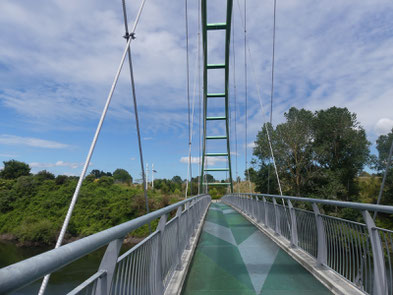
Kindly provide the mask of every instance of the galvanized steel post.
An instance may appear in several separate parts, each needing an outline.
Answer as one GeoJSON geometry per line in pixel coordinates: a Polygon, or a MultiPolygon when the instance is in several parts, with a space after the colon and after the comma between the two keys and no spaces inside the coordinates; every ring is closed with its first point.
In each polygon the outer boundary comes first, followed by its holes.
{"type": "Polygon", "coordinates": [[[181,223],[180,223],[182,212],[182,208],[181,206],[177,208],[176,217],[177,218],[176,223],[176,242],[177,246],[176,247],[176,257],[177,265],[176,269],[179,270],[183,269],[182,268],[181,259],[181,236],[180,238],[181,232],[181,228],[180,230],[181,223]]]}
{"type": "Polygon", "coordinates": [[[371,243],[373,255],[374,269],[374,274],[373,295],[384,295],[388,293],[387,284],[385,264],[383,248],[380,237],[376,228],[374,221],[367,210],[361,211],[367,227],[371,243]]]}
{"type": "Polygon", "coordinates": [[[275,218],[275,232],[277,235],[281,235],[280,218],[280,213],[278,209],[277,203],[275,198],[273,198],[273,202],[275,218]]]}
{"type": "Polygon", "coordinates": [[[297,228],[296,213],[294,208],[290,200],[287,200],[288,204],[289,211],[290,215],[291,223],[291,247],[297,247],[298,245],[298,235],[297,228]]]}
{"type": "Polygon", "coordinates": [[[268,226],[268,212],[267,205],[266,207],[267,202],[265,197],[263,197],[264,214],[264,224],[267,228],[268,226]]]}
{"type": "MultiPolygon", "coordinates": [[[[152,256],[152,257],[156,258],[151,260],[152,263],[155,259],[155,264],[151,265],[151,269],[155,270],[155,279],[152,283],[151,281],[151,286],[154,286],[155,286],[155,288],[153,287],[154,293],[156,295],[162,295],[164,292],[164,288],[162,274],[162,244],[163,234],[164,232],[167,219],[167,214],[163,214],[165,215],[162,215],[157,226],[158,237],[157,244],[157,248],[155,252],[152,256]]],[[[154,275],[150,277],[154,279],[154,275]]]]}
{"type": "Polygon", "coordinates": [[[317,228],[318,243],[318,247],[317,260],[318,266],[326,266],[327,262],[327,246],[325,229],[323,221],[317,204],[316,203],[312,203],[312,205],[315,216],[317,228]]]}
{"type": "Polygon", "coordinates": [[[97,288],[95,294],[100,295],[105,295],[110,293],[110,290],[114,273],[116,268],[118,256],[121,247],[123,242],[124,238],[114,240],[108,245],[99,267],[99,271],[104,271],[106,275],[101,276],[98,280],[97,288]]]}

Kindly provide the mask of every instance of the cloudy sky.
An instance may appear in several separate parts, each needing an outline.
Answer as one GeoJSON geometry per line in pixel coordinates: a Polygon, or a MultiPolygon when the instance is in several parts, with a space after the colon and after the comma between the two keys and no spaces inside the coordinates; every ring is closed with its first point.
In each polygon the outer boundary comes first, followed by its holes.
{"type": "MultiPolygon", "coordinates": [[[[79,175],[125,45],[121,1],[87,0],[18,1],[2,0],[0,4],[0,161],[15,159],[29,163],[34,172],[44,169],[60,174],[79,175]]],[[[361,124],[366,130],[370,141],[374,143],[378,135],[387,133],[393,126],[393,2],[389,0],[319,0],[277,0],[276,72],[273,124],[281,123],[284,113],[291,106],[313,110],[334,106],[345,107],[356,113],[361,124]]],[[[184,15],[184,1],[148,0],[136,32],[136,40],[132,43],[137,93],[140,113],[145,161],[154,164],[159,177],[186,176],[188,144],[187,133],[186,59],[184,15]]],[[[231,71],[232,145],[233,167],[237,163],[239,174],[244,170],[245,144],[250,157],[254,138],[268,114],[270,91],[273,1],[248,0],[247,28],[249,41],[248,103],[248,131],[245,139],[243,28],[243,0],[234,0],[234,16],[236,84],[231,71]],[[236,87],[237,149],[235,144],[234,121],[235,116],[234,89],[236,87]],[[264,105],[261,110],[258,93],[264,105]]],[[[126,66],[123,71],[93,156],[91,168],[112,171],[119,167],[127,169],[137,179],[140,172],[135,124],[133,115],[128,72],[126,66]]],[[[195,103],[195,110],[192,160],[194,164],[193,175],[198,174],[199,117],[197,64],[198,0],[189,0],[191,97],[195,103]]],[[[211,0],[209,4],[208,20],[214,22],[224,22],[225,6],[223,0],[211,0]]],[[[212,63],[222,58],[223,39],[214,35],[209,40],[209,50],[212,63]]],[[[127,2],[130,22],[134,19],[141,0],[127,2]]],[[[226,165],[217,159],[212,159],[211,165],[226,165]]],[[[219,127],[212,129],[212,134],[219,134],[223,131],[219,127]]],[[[211,83],[219,81],[218,75],[211,83]]],[[[231,69],[234,65],[232,54],[231,69]]]]}

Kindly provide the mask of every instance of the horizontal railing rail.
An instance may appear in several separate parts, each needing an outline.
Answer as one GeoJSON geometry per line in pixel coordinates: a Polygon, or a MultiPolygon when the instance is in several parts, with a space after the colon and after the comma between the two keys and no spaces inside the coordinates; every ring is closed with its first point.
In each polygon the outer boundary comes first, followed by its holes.
{"type": "Polygon", "coordinates": [[[382,295],[388,294],[393,295],[393,231],[377,228],[369,211],[374,211],[393,214],[393,206],[380,205],[311,198],[273,195],[269,194],[231,194],[223,197],[223,202],[233,206],[265,227],[269,228],[288,241],[292,248],[300,248],[314,258],[318,267],[326,267],[333,270],[359,289],[369,294],[382,295]],[[352,221],[320,213],[319,205],[334,206],[359,210],[363,217],[364,223],[352,221]],[[311,204],[312,211],[294,207],[292,201],[311,204]],[[283,200],[281,205],[277,200],[283,200]]]}
{"type": "Polygon", "coordinates": [[[184,250],[189,246],[189,242],[208,207],[211,200],[210,195],[198,195],[116,226],[57,248],[0,269],[0,294],[12,292],[30,284],[46,275],[54,272],[104,246],[108,245],[97,272],[83,283],[68,294],[109,294],[123,294],[117,290],[136,290],[131,294],[163,294],[163,291],[175,269],[180,268],[181,256],[184,250]],[[160,218],[156,231],[125,253],[119,258],[120,249],[126,235],[142,226],[151,222],[160,218]],[[167,215],[177,209],[175,216],[167,223],[167,215]]]}

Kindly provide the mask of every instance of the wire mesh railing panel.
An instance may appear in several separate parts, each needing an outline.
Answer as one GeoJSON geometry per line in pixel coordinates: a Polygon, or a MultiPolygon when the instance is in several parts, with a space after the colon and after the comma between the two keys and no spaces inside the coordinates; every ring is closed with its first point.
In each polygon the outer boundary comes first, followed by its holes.
{"type": "Polygon", "coordinates": [[[183,212],[180,218],[180,249],[182,253],[186,247],[188,242],[186,236],[187,238],[187,217],[186,212],[183,212]]]}
{"type": "Polygon", "coordinates": [[[265,203],[267,210],[267,226],[273,229],[275,229],[276,220],[275,219],[274,207],[273,203],[269,202],[267,202],[265,203]]]}
{"type": "Polygon", "coordinates": [[[134,247],[121,256],[118,260],[117,267],[115,272],[111,290],[111,294],[118,294],[122,295],[124,294],[143,295],[154,294],[152,293],[160,287],[156,284],[159,280],[156,279],[157,254],[159,232],[155,232],[139,244],[134,247]]]}
{"type": "Polygon", "coordinates": [[[365,224],[363,224],[325,215],[321,215],[324,222],[327,246],[327,265],[360,288],[368,292],[371,292],[372,278],[372,262],[371,249],[368,232],[365,224]]]}
{"type": "Polygon", "coordinates": [[[381,239],[384,255],[385,261],[385,265],[387,281],[387,285],[388,293],[389,295],[393,295],[393,271],[392,267],[393,261],[393,231],[385,229],[379,228],[377,228],[379,234],[381,239]]]}
{"type": "Polygon", "coordinates": [[[178,217],[176,217],[167,223],[163,236],[162,245],[162,274],[165,288],[170,280],[174,271],[179,260],[177,256],[178,250],[177,235],[178,217]]]}
{"type": "Polygon", "coordinates": [[[276,205],[278,212],[279,210],[280,221],[280,225],[281,235],[285,237],[288,240],[290,240],[290,229],[291,223],[289,209],[287,208],[283,208],[285,207],[280,204],[278,204],[276,205]]]}
{"type": "Polygon", "coordinates": [[[315,258],[317,257],[317,229],[315,219],[315,215],[313,212],[295,208],[298,237],[299,248],[300,247],[315,258]]]}

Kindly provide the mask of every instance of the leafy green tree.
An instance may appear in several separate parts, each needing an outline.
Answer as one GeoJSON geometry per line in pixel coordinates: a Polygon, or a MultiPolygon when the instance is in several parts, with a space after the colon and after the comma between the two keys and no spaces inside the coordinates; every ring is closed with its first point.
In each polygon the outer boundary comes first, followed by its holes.
{"type": "MultiPolygon", "coordinates": [[[[275,129],[269,124],[264,125],[261,131],[257,134],[256,146],[254,149],[254,154],[259,160],[260,165],[267,169],[272,166],[268,165],[271,158],[270,146],[268,141],[266,128],[268,128],[271,140],[277,166],[281,180],[284,182],[287,193],[300,195],[305,193],[315,170],[312,148],[313,144],[313,113],[304,109],[297,109],[293,107],[285,114],[286,122],[278,125],[275,129]]],[[[274,169],[270,169],[270,182],[275,183],[274,169]]]]}
{"type": "Polygon", "coordinates": [[[61,185],[65,184],[68,179],[69,178],[65,175],[58,175],[55,179],[56,186],[57,185],[61,185]]]}
{"type": "Polygon", "coordinates": [[[105,172],[101,170],[101,171],[97,169],[93,169],[90,173],[92,175],[97,179],[103,177],[103,176],[107,176],[112,177],[112,173],[110,172],[105,172]]]}
{"type": "Polygon", "coordinates": [[[315,115],[314,126],[314,148],[317,160],[320,166],[333,172],[339,180],[345,191],[337,194],[338,199],[350,200],[350,197],[358,193],[358,188],[355,179],[360,173],[369,160],[369,150],[370,142],[367,140],[365,130],[360,125],[356,118],[356,114],[349,112],[347,108],[343,108],[331,107],[330,109],[317,111],[315,115]]]}
{"type": "Polygon", "coordinates": [[[113,173],[113,176],[114,180],[119,182],[131,184],[133,179],[132,178],[128,171],[127,171],[124,169],[117,168],[113,173]]]}
{"type": "Polygon", "coordinates": [[[38,181],[53,180],[55,179],[55,175],[52,173],[46,170],[43,170],[39,172],[35,175],[35,177],[38,181]]]}
{"type": "Polygon", "coordinates": [[[183,181],[181,177],[176,175],[176,177],[175,175],[172,179],[172,182],[179,184],[183,183],[183,181]]]}
{"type": "Polygon", "coordinates": [[[29,165],[23,162],[18,161],[14,160],[9,160],[11,161],[5,161],[3,162],[4,166],[3,170],[0,171],[0,176],[5,179],[15,179],[21,176],[26,176],[30,175],[30,169],[29,165]]]}

